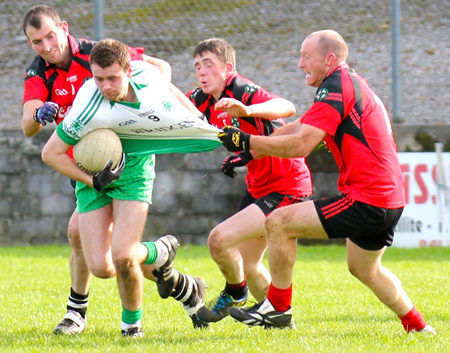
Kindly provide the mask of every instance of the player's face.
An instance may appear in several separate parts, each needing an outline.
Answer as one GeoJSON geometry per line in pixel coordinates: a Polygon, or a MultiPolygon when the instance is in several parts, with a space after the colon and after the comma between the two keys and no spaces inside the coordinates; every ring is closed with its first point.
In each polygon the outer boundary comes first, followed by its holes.
{"type": "Polygon", "coordinates": [[[68,24],[64,21],[58,26],[49,17],[43,17],[40,30],[29,25],[26,30],[28,41],[32,49],[36,51],[38,55],[48,62],[56,65],[62,67],[66,66],[69,60],[68,28],[68,24]]]}
{"type": "Polygon", "coordinates": [[[111,101],[121,101],[126,99],[128,93],[129,85],[129,76],[132,69],[124,70],[117,62],[112,65],[105,68],[103,68],[98,65],[94,63],[91,65],[91,69],[96,85],[100,91],[103,96],[107,99],[111,101]]]}
{"type": "Polygon", "coordinates": [[[194,62],[197,78],[200,84],[200,86],[206,94],[211,94],[217,101],[220,97],[225,85],[226,79],[230,72],[232,67],[231,64],[223,64],[215,53],[214,53],[208,51],[194,57],[194,62]]]}
{"type": "Polygon", "coordinates": [[[319,87],[326,76],[328,72],[327,61],[327,57],[325,57],[317,50],[318,46],[318,36],[313,36],[305,39],[301,47],[300,54],[300,58],[299,62],[298,67],[304,71],[306,75],[306,81],[307,85],[315,87],[319,87]]]}

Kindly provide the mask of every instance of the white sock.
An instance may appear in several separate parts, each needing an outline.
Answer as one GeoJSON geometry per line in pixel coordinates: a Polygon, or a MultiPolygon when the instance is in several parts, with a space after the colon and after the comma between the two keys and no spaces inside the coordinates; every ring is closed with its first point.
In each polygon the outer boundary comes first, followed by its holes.
{"type": "Polygon", "coordinates": [[[131,324],[126,323],[122,321],[121,326],[121,330],[124,330],[125,331],[129,329],[129,328],[136,327],[141,327],[141,320],[139,320],[135,323],[131,324]]]}
{"type": "Polygon", "coordinates": [[[169,252],[167,247],[162,241],[158,240],[154,242],[154,243],[156,247],[158,255],[157,258],[154,263],[154,266],[158,268],[159,267],[161,266],[168,260],[169,256],[169,252]]]}

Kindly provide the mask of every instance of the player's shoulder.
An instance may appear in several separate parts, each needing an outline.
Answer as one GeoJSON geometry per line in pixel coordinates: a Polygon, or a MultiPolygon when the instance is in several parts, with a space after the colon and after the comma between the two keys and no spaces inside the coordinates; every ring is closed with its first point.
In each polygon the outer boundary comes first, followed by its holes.
{"type": "Polygon", "coordinates": [[[251,95],[255,94],[258,90],[263,90],[263,88],[250,79],[243,76],[239,74],[237,74],[235,78],[230,82],[229,86],[232,90],[235,97],[240,97],[245,94],[249,94],[251,95]]]}
{"type": "Polygon", "coordinates": [[[209,95],[204,92],[200,87],[198,87],[188,92],[187,95],[190,100],[194,102],[197,107],[199,106],[209,98],[209,95]]]}
{"type": "Polygon", "coordinates": [[[141,77],[151,77],[155,78],[157,77],[161,77],[161,74],[159,70],[156,66],[141,60],[135,60],[131,62],[132,75],[133,79],[135,79],[141,77]]]}
{"type": "Polygon", "coordinates": [[[30,65],[25,69],[24,76],[25,80],[35,77],[39,76],[45,79],[45,60],[37,54],[34,59],[30,65]]]}
{"type": "Polygon", "coordinates": [[[79,52],[82,54],[90,54],[91,51],[94,46],[97,42],[95,41],[89,40],[85,38],[75,38],[79,48],[79,52]]]}

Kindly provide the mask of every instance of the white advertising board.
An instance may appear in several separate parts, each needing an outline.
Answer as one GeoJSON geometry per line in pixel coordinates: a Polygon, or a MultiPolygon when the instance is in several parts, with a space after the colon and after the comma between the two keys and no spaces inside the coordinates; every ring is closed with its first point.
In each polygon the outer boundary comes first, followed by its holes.
{"type": "Polygon", "coordinates": [[[393,246],[402,247],[419,247],[442,246],[450,246],[450,206],[448,203],[448,189],[450,186],[450,153],[442,153],[443,167],[444,185],[438,182],[438,158],[436,153],[405,153],[398,153],[403,173],[403,177],[405,182],[406,204],[403,214],[396,227],[394,242],[393,246]],[[447,201],[443,202],[444,192],[447,192],[447,201]],[[438,188],[440,191],[438,195],[438,188]]]}

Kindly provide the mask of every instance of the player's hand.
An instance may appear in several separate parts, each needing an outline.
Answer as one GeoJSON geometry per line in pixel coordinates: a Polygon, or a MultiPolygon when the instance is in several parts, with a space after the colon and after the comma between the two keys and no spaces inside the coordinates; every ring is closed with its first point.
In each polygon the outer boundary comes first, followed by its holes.
{"type": "Polygon", "coordinates": [[[227,156],[224,160],[221,167],[222,172],[229,177],[233,178],[237,176],[237,172],[234,171],[235,167],[238,167],[247,165],[253,158],[253,157],[249,151],[244,151],[236,155],[227,156]]]}
{"type": "Polygon", "coordinates": [[[223,132],[218,133],[218,137],[223,144],[225,148],[232,152],[247,150],[250,150],[250,134],[247,134],[240,130],[229,126],[223,127],[223,132]]]}
{"type": "Polygon", "coordinates": [[[215,104],[214,109],[224,111],[233,117],[246,117],[250,116],[250,112],[249,107],[245,105],[240,101],[236,99],[232,98],[222,98],[215,104]]]}
{"type": "Polygon", "coordinates": [[[34,121],[39,123],[44,126],[45,126],[47,122],[52,123],[56,118],[59,109],[59,105],[57,103],[51,102],[45,102],[42,106],[38,108],[34,111],[33,118],[34,121]]]}
{"type": "Polygon", "coordinates": [[[105,165],[104,169],[98,173],[93,177],[93,185],[96,190],[100,192],[102,189],[116,180],[120,177],[125,166],[125,154],[122,154],[122,158],[114,170],[111,170],[111,168],[113,161],[112,159],[109,159],[105,165]]]}

